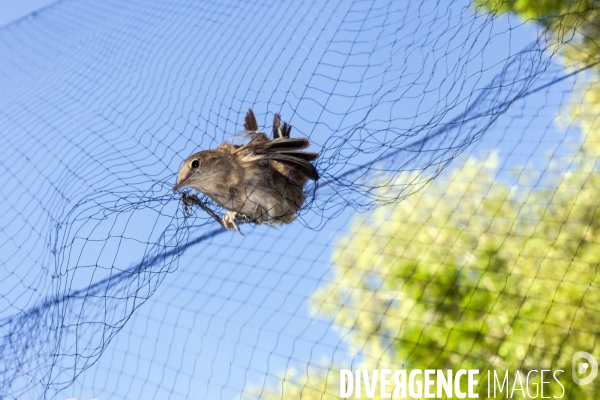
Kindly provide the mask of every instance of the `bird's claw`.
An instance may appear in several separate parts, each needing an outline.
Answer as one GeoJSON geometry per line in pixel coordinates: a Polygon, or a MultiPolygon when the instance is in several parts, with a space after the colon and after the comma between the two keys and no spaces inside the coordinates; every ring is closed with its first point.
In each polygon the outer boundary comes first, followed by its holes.
{"type": "Polygon", "coordinates": [[[247,217],[234,211],[229,211],[222,216],[222,223],[224,227],[228,230],[234,229],[243,236],[245,236],[241,231],[237,224],[247,222],[247,217]]]}
{"type": "Polygon", "coordinates": [[[189,216],[193,215],[190,209],[192,205],[197,204],[201,201],[196,196],[187,192],[182,192],[181,195],[181,201],[183,205],[183,209],[185,214],[189,216]]]}
{"type": "Polygon", "coordinates": [[[186,215],[190,216],[192,214],[190,210],[191,206],[198,205],[206,211],[226,229],[229,230],[234,229],[243,236],[246,236],[241,231],[238,225],[249,221],[246,215],[238,213],[234,211],[229,211],[223,215],[221,219],[200,200],[196,195],[183,192],[181,195],[181,200],[183,204],[183,208],[186,215]]]}

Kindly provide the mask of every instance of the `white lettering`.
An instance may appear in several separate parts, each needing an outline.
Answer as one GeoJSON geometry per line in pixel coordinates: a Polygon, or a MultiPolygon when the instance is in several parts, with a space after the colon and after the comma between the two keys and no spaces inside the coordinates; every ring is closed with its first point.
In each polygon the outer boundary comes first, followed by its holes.
{"type": "Polygon", "coordinates": [[[557,380],[556,373],[559,372],[565,372],[562,370],[558,370],[554,372],[553,376],[557,383],[561,386],[562,390],[562,392],[561,396],[552,396],[555,398],[561,398],[563,397],[565,393],[565,389],[558,379],[557,380]]]}
{"type": "Polygon", "coordinates": [[[443,387],[446,397],[451,398],[453,393],[452,390],[452,370],[447,370],[448,377],[446,378],[442,370],[437,370],[437,398],[443,398],[442,389],[443,387]]]}
{"type": "Polygon", "coordinates": [[[415,375],[421,375],[423,371],[416,369],[418,370],[412,370],[409,376],[409,392],[410,396],[419,398],[422,397],[422,381],[420,380],[415,382],[415,375]],[[414,390],[415,386],[417,387],[417,391],[414,390]]]}
{"type": "Polygon", "coordinates": [[[522,393],[523,397],[527,397],[525,395],[525,391],[523,388],[522,384],[519,370],[517,370],[515,374],[515,377],[512,390],[511,393],[511,398],[514,397],[514,392],[515,390],[519,390],[523,392],[522,393]],[[517,382],[519,382],[520,388],[521,389],[515,389],[517,382]]]}
{"type": "Polygon", "coordinates": [[[494,399],[496,396],[496,384],[498,384],[500,393],[502,393],[505,385],[508,393],[508,369],[505,373],[505,375],[501,386],[496,373],[496,371],[494,371],[494,399]]]}
{"type": "Polygon", "coordinates": [[[534,386],[536,389],[535,396],[532,396],[529,391],[529,385],[530,387],[529,381],[529,377],[532,372],[538,372],[538,370],[532,370],[528,372],[526,381],[527,383],[526,387],[527,391],[527,395],[531,398],[537,398],[539,393],[538,383],[532,383],[531,386],[534,386]]]}
{"type": "Polygon", "coordinates": [[[478,382],[478,381],[474,379],[474,375],[479,373],[479,370],[468,370],[468,398],[478,398],[478,394],[476,393],[475,392],[475,386],[477,386],[478,382]]]}
{"type": "Polygon", "coordinates": [[[340,370],[340,398],[349,398],[352,394],[353,379],[353,375],[351,371],[347,370],[340,370]],[[345,382],[347,378],[348,382],[345,382]]]}
{"type": "Polygon", "coordinates": [[[398,392],[401,390],[401,395],[402,399],[407,397],[406,382],[406,370],[397,370],[394,374],[394,379],[395,389],[393,393],[393,398],[397,398],[400,397],[398,392]],[[402,379],[400,382],[399,378],[401,374],[402,379]]]}
{"type": "Polygon", "coordinates": [[[382,370],[381,371],[381,376],[380,393],[380,397],[383,398],[391,398],[391,394],[386,392],[386,386],[390,385],[390,380],[386,379],[386,375],[390,375],[392,371],[390,370],[384,369],[382,370]]]}
{"type": "Polygon", "coordinates": [[[372,376],[372,380],[373,381],[369,382],[368,372],[367,370],[363,370],[363,375],[365,387],[366,394],[368,398],[373,398],[375,393],[376,385],[379,370],[373,370],[372,376]]]}
{"type": "Polygon", "coordinates": [[[466,397],[466,393],[462,392],[460,389],[460,378],[461,376],[466,374],[466,370],[462,369],[460,369],[455,376],[454,384],[455,392],[456,396],[459,398],[464,398],[466,397]]]}
{"type": "Polygon", "coordinates": [[[551,370],[541,370],[541,398],[550,398],[550,396],[544,396],[544,384],[546,383],[550,383],[550,381],[544,381],[544,372],[551,372],[551,370]]]}
{"type": "Polygon", "coordinates": [[[430,388],[435,382],[432,378],[431,380],[431,375],[435,374],[436,371],[431,369],[426,369],[425,372],[424,384],[425,398],[435,398],[435,394],[430,392],[430,388]]]}

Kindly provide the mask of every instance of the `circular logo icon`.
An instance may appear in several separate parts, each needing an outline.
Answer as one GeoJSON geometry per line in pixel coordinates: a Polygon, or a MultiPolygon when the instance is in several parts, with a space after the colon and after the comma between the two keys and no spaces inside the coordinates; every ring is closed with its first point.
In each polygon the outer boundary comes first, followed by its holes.
{"type": "Polygon", "coordinates": [[[586,385],[594,380],[598,373],[598,364],[595,358],[589,353],[582,351],[574,353],[572,360],[572,376],[575,383],[579,385],[586,385]],[[588,376],[584,378],[581,378],[578,376],[586,374],[588,370],[590,371],[588,376]],[[579,361],[584,358],[587,361],[579,361]]]}

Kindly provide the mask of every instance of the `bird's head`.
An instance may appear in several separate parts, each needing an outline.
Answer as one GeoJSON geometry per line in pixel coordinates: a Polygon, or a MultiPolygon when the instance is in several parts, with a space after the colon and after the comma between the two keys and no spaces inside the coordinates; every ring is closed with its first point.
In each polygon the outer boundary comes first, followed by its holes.
{"type": "Polygon", "coordinates": [[[197,189],[201,186],[202,180],[205,176],[208,168],[207,161],[211,158],[211,151],[202,151],[192,155],[185,160],[180,168],[177,178],[176,184],[172,190],[173,194],[183,187],[190,187],[197,189]]]}

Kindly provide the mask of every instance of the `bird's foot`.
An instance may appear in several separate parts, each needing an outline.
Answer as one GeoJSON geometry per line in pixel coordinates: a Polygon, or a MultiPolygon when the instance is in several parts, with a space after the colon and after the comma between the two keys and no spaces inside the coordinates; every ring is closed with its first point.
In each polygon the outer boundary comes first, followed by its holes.
{"type": "Polygon", "coordinates": [[[186,215],[191,216],[192,214],[191,210],[190,209],[192,205],[196,205],[202,202],[200,200],[196,195],[192,194],[187,193],[189,192],[182,192],[181,195],[181,201],[183,205],[183,209],[186,215]]]}
{"type": "Polygon", "coordinates": [[[239,233],[244,236],[237,224],[247,222],[247,217],[234,211],[229,211],[222,216],[222,222],[224,227],[229,230],[234,229],[239,233]]]}

